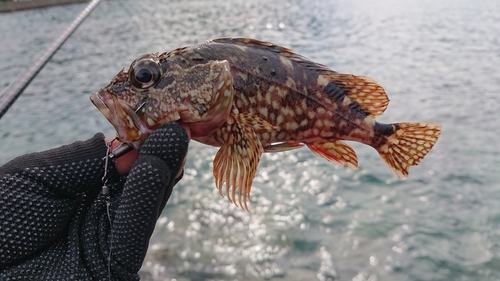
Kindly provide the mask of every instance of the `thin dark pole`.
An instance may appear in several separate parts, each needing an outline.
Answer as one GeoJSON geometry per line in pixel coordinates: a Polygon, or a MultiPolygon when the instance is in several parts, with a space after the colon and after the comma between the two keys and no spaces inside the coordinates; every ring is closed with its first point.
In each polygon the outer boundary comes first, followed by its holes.
{"type": "Polygon", "coordinates": [[[102,0],[92,0],[87,6],[61,35],[52,42],[49,46],[29,68],[23,76],[18,80],[12,83],[5,89],[0,97],[0,119],[7,111],[33,79],[56,52],[68,38],[99,3],[102,0]]]}

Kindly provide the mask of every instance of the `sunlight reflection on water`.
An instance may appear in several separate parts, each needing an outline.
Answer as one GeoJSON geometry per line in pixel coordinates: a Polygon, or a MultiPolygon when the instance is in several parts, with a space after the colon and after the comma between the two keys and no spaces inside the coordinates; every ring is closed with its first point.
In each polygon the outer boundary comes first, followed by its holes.
{"type": "MultiPolygon", "coordinates": [[[[4,163],[16,155],[87,138],[99,130],[113,136],[113,129],[88,100],[89,95],[104,85],[123,67],[143,53],[165,51],[223,36],[250,37],[275,42],[338,71],[371,76],[384,86],[392,102],[380,121],[436,121],[444,124],[444,132],[436,146],[419,167],[412,168],[408,181],[400,181],[392,176],[373,149],[359,144],[351,144],[358,154],[360,170],[353,171],[332,165],[304,148],[290,152],[263,155],[253,186],[249,213],[239,209],[220,196],[213,183],[212,161],[217,149],[195,143],[191,144],[183,180],[177,185],[158,223],[141,274],[144,280],[263,280],[500,280],[499,183],[498,117],[500,80],[499,4],[495,1],[372,1],[211,1],[148,1],[104,1],[68,41],[1,121],[0,134],[0,162],[4,163]]],[[[41,48],[71,21],[82,4],[0,15],[0,33],[7,39],[0,44],[0,84],[5,87],[14,74],[23,71],[41,48]]]]}

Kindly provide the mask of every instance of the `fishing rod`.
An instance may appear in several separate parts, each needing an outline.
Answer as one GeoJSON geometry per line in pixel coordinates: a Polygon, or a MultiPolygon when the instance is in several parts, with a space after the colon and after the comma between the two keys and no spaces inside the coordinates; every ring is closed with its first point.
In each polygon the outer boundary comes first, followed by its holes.
{"type": "Polygon", "coordinates": [[[0,97],[0,117],[1,119],[10,107],[22,93],[29,84],[51,58],[83,21],[93,10],[98,5],[101,0],[92,0],[87,6],[75,19],[65,31],[49,45],[49,46],[28,69],[20,79],[12,83],[5,89],[0,97]]]}

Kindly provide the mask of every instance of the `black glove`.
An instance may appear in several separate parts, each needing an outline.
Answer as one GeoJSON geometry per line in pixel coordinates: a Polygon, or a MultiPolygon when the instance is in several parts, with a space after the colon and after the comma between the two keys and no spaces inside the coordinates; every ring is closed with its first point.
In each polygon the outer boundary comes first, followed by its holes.
{"type": "Polygon", "coordinates": [[[178,124],[170,124],[157,129],[145,142],[127,178],[120,177],[112,164],[108,173],[109,199],[101,193],[104,170],[104,157],[107,149],[102,134],[98,134],[88,141],[78,142],[55,149],[18,157],[0,168],[0,280],[65,280],[69,279],[84,280],[139,280],[138,274],[148,246],[149,240],[157,219],[165,205],[177,180],[175,176],[181,168],[188,146],[187,133],[178,124]]]}

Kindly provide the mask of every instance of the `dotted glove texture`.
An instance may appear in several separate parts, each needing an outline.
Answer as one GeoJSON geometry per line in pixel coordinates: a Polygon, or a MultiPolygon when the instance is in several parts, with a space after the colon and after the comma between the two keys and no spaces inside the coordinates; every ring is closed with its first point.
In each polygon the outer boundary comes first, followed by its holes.
{"type": "Polygon", "coordinates": [[[189,140],[186,131],[179,125],[175,123],[164,125],[153,132],[147,139],[140,150],[140,155],[151,155],[156,156],[167,163],[170,170],[176,173],[180,170],[183,161],[185,157],[189,140]]]}
{"type": "Polygon", "coordinates": [[[0,280],[139,280],[138,272],[143,261],[154,226],[176,183],[175,176],[181,168],[183,160],[187,152],[188,139],[185,131],[178,124],[170,124],[157,129],[145,143],[128,176],[120,178],[112,164],[108,176],[110,192],[109,221],[106,197],[101,192],[106,148],[103,134],[98,134],[88,141],[75,143],[51,150],[21,156],[0,167],[0,280]]]}

